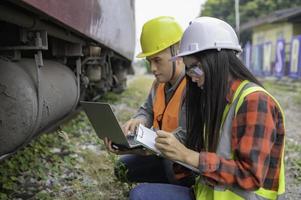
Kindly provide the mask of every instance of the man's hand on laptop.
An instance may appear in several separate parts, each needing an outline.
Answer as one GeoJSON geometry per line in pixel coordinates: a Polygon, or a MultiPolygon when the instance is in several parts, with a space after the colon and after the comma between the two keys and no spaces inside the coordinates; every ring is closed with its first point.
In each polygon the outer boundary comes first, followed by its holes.
{"type": "Polygon", "coordinates": [[[124,134],[126,135],[135,133],[135,131],[137,128],[139,124],[145,125],[146,121],[145,123],[145,119],[139,118],[134,118],[132,119],[131,119],[124,124],[123,127],[124,134]]]}
{"type": "Polygon", "coordinates": [[[108,151],[116,154],[119,154],[120,151],[117,149],[113,148],[112,143],[112,141],[106,137],[105,137],[103,141],[104,141],[105,146],[108,151]]]}
{"type": "Polygon", "coordinates": [[[154,153],[146,149],[142,148],[136,148],[123,150],[114,148],[114,144],[112,144],[112,141],[110,139],[106,138],[104,138],[104,143],[106,147],[107,150],[112,153],[119,155],[130,154],[145,155],[149,155],[154,154],[154,153]]]}

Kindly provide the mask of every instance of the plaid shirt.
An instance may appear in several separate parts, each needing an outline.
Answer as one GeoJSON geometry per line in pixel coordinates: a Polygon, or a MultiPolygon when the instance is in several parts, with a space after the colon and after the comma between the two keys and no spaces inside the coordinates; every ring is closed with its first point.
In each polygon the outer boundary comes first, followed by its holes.
{"type": "MultiPolygon", "coordinates": [[[[231,145],[235,160],[228,160],[218,156],[216,153],[206,152],[200,152],[199,163],[199,168],[202,175],[209,185],[217,185],[238,186],[243,189],[248,190],[254,190],[261,187],[272,190],[277,191],[278,189],[280,169],[282,150],[284,146],[284,139],[285,133],[282,114],[271,97],[265,93],[259,91],[250,94],[246,97],[232,123],[232,136],[231,145]]],[[[230,89],[226,100],[231,103],[233,96],[241,81],[235,80],[230,85],[230,89]]]]}

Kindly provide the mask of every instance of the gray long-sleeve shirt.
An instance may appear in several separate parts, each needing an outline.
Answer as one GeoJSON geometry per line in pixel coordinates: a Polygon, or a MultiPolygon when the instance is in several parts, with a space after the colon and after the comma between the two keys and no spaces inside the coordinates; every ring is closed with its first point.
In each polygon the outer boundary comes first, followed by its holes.
{"type": "MultiPolygon", "coordinates": [[[[156,90],[155,85],[154,83],[147,98],[145,102],[142,104],[133,118],[140,118],[146,121],[146,122],[145,126],[150,128],[153,124],[153,119],[154,115],[153,110],[153,103],[155,99],[156,94],[156,90]]],[[[186,90],[184,90],[181,100],[181,110],[179,116],[179,127],[175,130],[173,132],[176,137],[180,142],[185,143],[186,133],[186,101],[185,103],[186,90]]],[[[174,85],[169,84],[169,83],[165,84],[165,101],[166,105],[167,105],[176,90],[181,82],[181,81],[185,75],[185,70],[183,70],[180,75],[176,81],[174,85]]]]}

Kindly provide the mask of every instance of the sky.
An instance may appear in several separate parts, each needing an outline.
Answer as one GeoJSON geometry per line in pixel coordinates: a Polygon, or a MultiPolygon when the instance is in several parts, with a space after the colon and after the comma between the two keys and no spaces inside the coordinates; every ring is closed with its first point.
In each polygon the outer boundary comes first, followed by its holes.
{"type": "Polygon", "coordinates": [[[136,22],[136,45],[135,56],[141,51],[140,42],[140,36],[143,24],[147,21],[153,18],[160,16],[171,16],[175,18],[179,23],[184,30],[186,28],[191,20],[197,17],[200,13],[201,5],[207,0],[135,0],[135,6],[136,16],[135,14],[136,22]]]}

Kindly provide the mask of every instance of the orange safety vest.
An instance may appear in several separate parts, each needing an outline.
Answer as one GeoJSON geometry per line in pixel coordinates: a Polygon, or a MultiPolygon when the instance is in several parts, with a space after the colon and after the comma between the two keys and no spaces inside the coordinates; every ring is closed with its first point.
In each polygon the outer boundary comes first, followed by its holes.
{"type": "MultiPolygon", "coordinates": [[[[154,128],[170,132],[174,131],[179,125],[179,112],[181,112],[181,107],[182,103],[181,101],[185,87],[186,87],[186,78],[184,77],[166,106],[165,101],[165,93],[164,86],[165,88],[165,83],[161,83],[157,86],[154,103],[153,104],[153,114],[154,112],[153,126],[154,128]]],[[[190,171],[185,169],[179,165],[175,163],[174,162],[173,168],[176,181],[177,180],[179,180],[192,174],[190,171]]]]}
{"type": "Polygon", "coordinates": [[[165,83],[160,83],[158,86],[156,90],[155,99],[153,105],[153,110],[154,116],[153,123],[153,127],[162,130],[169,132],[171,132],[177,128],[179,124],[179,113],[181,109],[181,104],[182,104],[181,100],[183,92],[186,86],[186,78],[183,78],[183,79],[177,88],[167,105],[167,107],[165,103],[165,91],[164,89],[165,83]]]}

